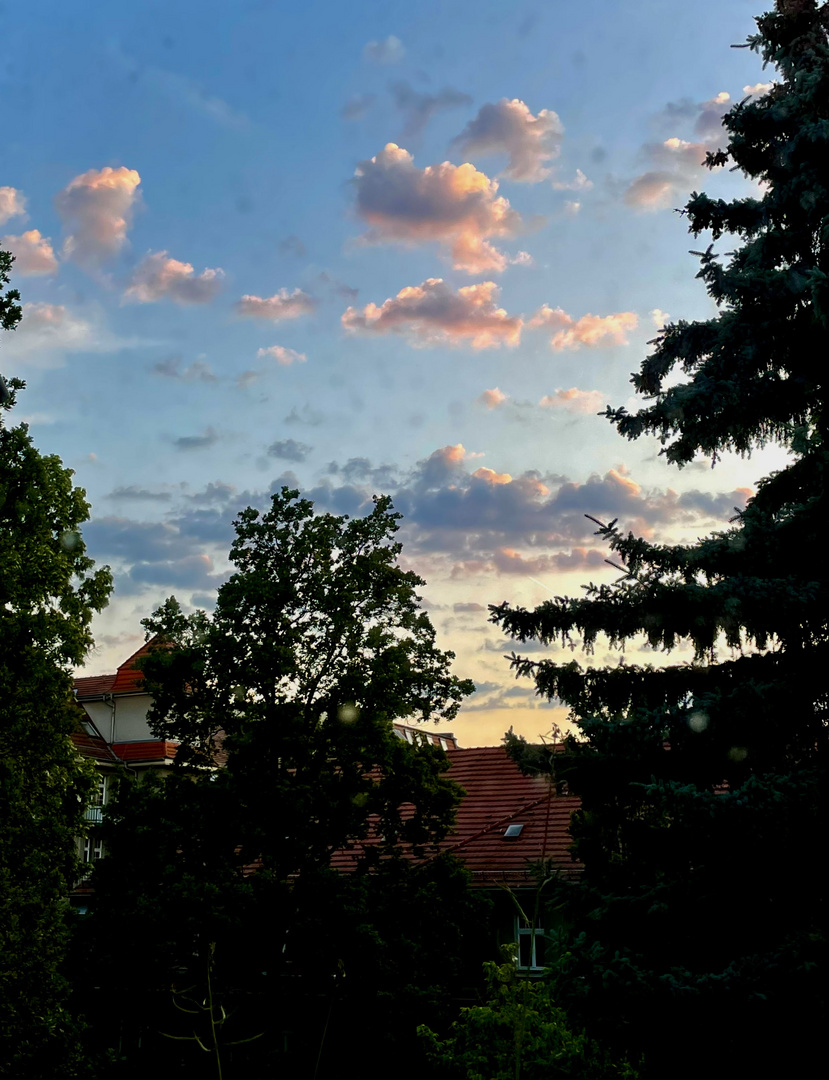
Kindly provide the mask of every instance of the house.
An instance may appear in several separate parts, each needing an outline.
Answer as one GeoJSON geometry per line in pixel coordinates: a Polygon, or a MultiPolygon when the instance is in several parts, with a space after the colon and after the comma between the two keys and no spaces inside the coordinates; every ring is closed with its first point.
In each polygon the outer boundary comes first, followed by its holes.
{"type": "MultiPolygon", "coordinates": [[[[525,776],[501,746],[460,749],[453,734],[426,732],[418,726],[395,722],[396,735],[412,744],[425,739],[444,748],[450,760],[449,776],[465,790],[453,832],[440,843],[438,851],[455,854],[471,874],[474,887],[487,890],[494,900],[499,943],[517,943],[519,966],[530,971],[543,969],[543,926],[533,926],[537,880],[533,869],[543,863],[563,879],[575,880],[582,869],[570,856],[569,821],[580,800],[558,792],[547,776],[525,776]]],[[[93,804],[86,811],[91,827],[80,848],[84,862],[100,859],[103,850],[93,828],[101,819],[111,774],[123,766],[138,772],[171,768],[178,744],[153,737],[146,718],[152,701],[136,663],[149,650],[149,642],[126,659],[113,674],[77,678],[74,693],[83,713],[74,741],[79,753],[95,761],[101,777],[93,804]]],[[[357,864],[358,848],[335,852],[331,865],[347,873],[357,864]]],[[[84,883],[75,890],[75,901],[83,904],[84,883]]]]}

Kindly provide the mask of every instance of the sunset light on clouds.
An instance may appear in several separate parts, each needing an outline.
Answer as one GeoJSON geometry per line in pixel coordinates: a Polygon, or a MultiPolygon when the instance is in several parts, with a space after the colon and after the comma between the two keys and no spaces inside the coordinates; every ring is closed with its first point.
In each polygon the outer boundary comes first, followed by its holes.
{"type": "Polygon", "coordinates": [[[112,671],[142,640],[140,622],[171,592],[189,609],[210,606],[227,570],[234,515],[284,484],[299,488],[321,511],[365,515],[375,494],[388,493],[401,515],[402,564],[424,577],[423,602],[459,674],[480,684],[454,726],[462,745],[496,744],[508,726],[534,739],[563,716],[512,675],[505,657],[513,648],[488,621],[488,604],[528,605],[617,578],[591,517],[667,543],[722,529],[777,460],[772,446],[750,459],[699,460],[680,471],[666,465],[657,440],[624,441],[602,415],[607,407],[638,408],[629,382],[666,321],[706,319],[713,311],[688,250],[709,242],[690,238],[679,210],[695,189],[719,197],[750,197],[757,190],[739,175],[703,163],[722,144],[721,117],[737,100],[771,90],[755,55],[728,47],[753,32],[756,6],[743,0],[637,6],[467,3],[308,5],[181,3],[164,8],[88,3],[79,9],[49,1],[8,21],[7,46],[20,65],[6,100],[15,130],[0,171],[0,247],[16,254],[12,285],[21,291],[24,321],[0,341],[0,373],[28,381],[20,405],[43,452],[60,454],[93,505],[84,533],[91,557],[114,568],[114,600],[94,624],[98,646],[86,673],[112,671]],[[25,48],[45,10],[54,27],[41,50],[25,48]]]}

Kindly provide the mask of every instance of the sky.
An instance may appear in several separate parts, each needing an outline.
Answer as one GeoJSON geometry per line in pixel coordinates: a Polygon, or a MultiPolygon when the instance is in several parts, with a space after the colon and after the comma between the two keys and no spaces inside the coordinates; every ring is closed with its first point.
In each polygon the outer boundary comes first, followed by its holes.
{"type": "MultiPolygon", "coordinates": [[[[564,709],[536,697],[531,680],[515,680],[506,656],[515,648],[489,621],[488,604],[531,606],[618,577],[587,513],[660,542],[687,541],[723,528],[781,456],[776,449],[678,468],[667,465],[655,438],[626,442],[601,414],[607,405],[638,407],[629,382],[664,322],[713,316],[690,249],[705,248],[678,212],[694,189],[729,198],[757,193],[740,174],[703,168],[704,153],[724,144],[721,115],[738,100],[765,92],[774,76],[749,49],[730,49],[753,33],[760,0],[546,3],[273,2],[32,2],[6,12],[0,59],[6,149],[0,161],[0,245],[17,256],[12,278],[24,301],[22,324],[0,342],[0,372],[27,380],[10,421],[25,420],[40,451],[59,454],[92,504],[84,536],[90,556],[114,570],[111,605],[94,621],[96,646],[83,673],[109,672],[144,642],[140,623],[167,595],[208,611],[227,572],[234,515],[248,504],[265,509],[274,490],[296,486],[320,511],[364,515],[374,494],[389,494],[401,514],[402,564],[425,578],[422,599],[458,675],[478,685],[452,726],[462,746],[496,744],[508,727],[534,740],[565,719],[564,709]]],[[[627,658],[661,663],[639,643],[627,658]]],[[[590,663],[619,662],[599,647],[590,663]]]]}

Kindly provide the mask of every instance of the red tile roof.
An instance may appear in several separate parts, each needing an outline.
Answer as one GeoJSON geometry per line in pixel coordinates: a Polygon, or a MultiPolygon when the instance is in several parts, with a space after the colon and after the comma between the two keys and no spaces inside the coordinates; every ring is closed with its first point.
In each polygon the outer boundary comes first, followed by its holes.
{"type": "Polygon", "coordinates": [[[142,693],[143,675],[135,665],[135,661],[149,652],[152,641],[146,643],[123,662],[113,674],[74,678],[74,686],[79,700],[97,697],[107,694],[119,694],[142,693]]]}
{"type": "MultiPolygon", "coordinates": [[[[521,884],[532,881],[532,865],[548,858],[565,877],[577,877],[583,868],[570,855],[569,821],[580,802],[576,797],[556,795],[546,777],[524,776],[501,746],[450,750],[448,755],[451,764],[448,776],[467,792],[458,809],[455,829],[439,844],[439,851],[454,853],[472,874],[474,884],[486,887],[498,882],[521,884]],[[507,825],[522,825],[520,836],[505,839],[507,825]]],[[[332,861],[334,868],[347,872],[354,868],[360,847],[335,852],[332,861]]]]}
{"type": "Polygon", "coordinates": [[[93,676],[74,678],[74,686],[76,693],[78,699],[97,697],[111,692],[112,686],[116,678],[115,674],[93,676]]]}
{"type": "Polygon", "coordinates": [[[97,761],[113,764],[120,762],[131,764],[144,763],[155,763],[170,760],[176,755],[178,743],[164,740],[146,740],[108,744],[104,739],[92,736],[82,731],[71,734],[73,744],[82,756],[92,758],[97,761]]]}

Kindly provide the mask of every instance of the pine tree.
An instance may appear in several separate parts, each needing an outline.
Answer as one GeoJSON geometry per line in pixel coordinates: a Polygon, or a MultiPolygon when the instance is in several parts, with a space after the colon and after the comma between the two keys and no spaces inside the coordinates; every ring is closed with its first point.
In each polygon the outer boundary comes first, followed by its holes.
{"type": "MultiPolygon", "coordinates": [[[[89,627],[92,613],[104,606],[111,586],[108,569],[93,571],[79,529],[89,514],[83,491],[72,486],[72,474],[55,455],[42,456],[34,446],[25,424],[7,427],[0,411],[0,822],[0,1002],[0,1075],[33,1078],[75,1076],[80,1061],[76,1025],[66,1007],[67,987],[60,970],[67,946],[69,893],[78,867],[76,844],[94,777],[75,752],[69,737],[75,725],[70,668],[82,662],[92,643],[89,627]]],[[[16,289],[0,293],[0,326],[12,331],[22,317],[16,289]]],[[[3,410],[10,410],[25,384],[17,378],[1,384],[3,410]]],[[[0,251],[0,290],[7,285],[12,256],[0,251]]]]}
{"type": "Polygon", "coordinates": [[[600,635],[616,648],[644,639],[663,654],[690,644],[694,660],[656,665],[582,666],[575,661],[512,659],[517,673],[533,677],[540,692],[568,704],[580,736],[569,739],[570,786],[583,800],[572,830],[588,883],[579,896],[584,934],[561,962],[572,1003],[598,1031],[645,1049],[651,1076],[683,1075],[700,1068],[715,1052],[722,1067],[793,1067],[814,1052],[826,995],[818,970],[827,946],[821,845],[826,831],[827,669],[829,662],[829,590],[823,542],[827,522],[829,294],[829,5],[809,0],[779,0],[775,10],[760,17],[748,45],[778,72],[770,91],[737,104],[726,116],[727,149],[708,155],[708,166],[730,165],[761,185],[761,195],[727,201],[693,193],[685,210],[691,234],[709,236],[697,273],[719,310],[711,320],[668,324],[632,382],[647,403],[637,413],[608,408],[608,417],[628,439],[655,433],[667,461],[680,467],[705,454],[715,464],[725,450],[746,454],[770,442],[788,450],[788,465],[760,481],[756,495],[729,528],[690,546],[653,545],[608,523],[599,527],[624,575],[613,585],[589,586],[583,598],[556,598],[533,610],[493,607],[493,620],[515,638],[553,644],[579,638],[589,653],[600,635]],[[720,254],[719,242],[727,236],[731,251],[720,254]]]}

